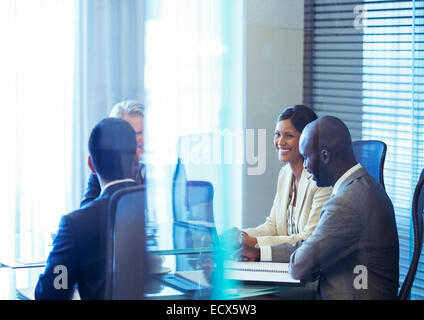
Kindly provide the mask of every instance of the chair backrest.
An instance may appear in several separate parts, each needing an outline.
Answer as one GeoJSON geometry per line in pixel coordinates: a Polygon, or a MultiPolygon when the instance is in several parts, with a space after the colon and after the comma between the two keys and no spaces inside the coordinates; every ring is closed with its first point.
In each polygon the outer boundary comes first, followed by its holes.
{"type": "Polygon", "coordinates": [[[189,180],[187,183],[187,208],[189,212],[189,220],[197,220],[201,221],[214,222],[213,207],[213,201],[214,191],[212,183],[207,181],[203,181],[189,180]]]}
{"type": "Polygon", "coordinates": [[[354,154],[356,159],[361,165],[367,169],[368,173],[372,176],[384,187],[384,183],[383,172],[384,164],[387,148],[387,146],[384,142],[376,140],[359,140],[352,143],[354,154]]]}
{"type": "Polygon", "coordinates": [[[214,191],[212,183],[207,181],[193,180],[187,180],[186,170],[182,161],[179,157],[178,160],[173,178],[172,195],[174,221],[185,221],[192,220],[212,222],[214,221],[213,214],[213,203],[214,191]]]}
{"type": "Polygon", "coordinates": [[[148,267],[146,251],[145,222],[145,186],[134,186],[117,191],[111,198],[109,203],[107,245],[107,258],[105,299],[110,300],[134,300],[143,299],[148,271],[148,267]]]}
{"type": "Polygon", "coordinates": [[[180,157],[178,159],[173,179],[172,192],[172,201],[174,221],[187,220],[187,199],[186,201],[187,195],[187,178],[186,174],[185,167],[180,157]]]}
{"type": "Polygon", "coordinates": [[[407,274],[400,290],[399,295],[399,299],[404,300],[409,299],[410,297],[411,290],[415,277],[422,249],[423,241],[423,220],[424,198],[424,169],[420,178],[415,188],[412,205],[412,217],[414,232],[414,246],[412,260],[407,274]]]}

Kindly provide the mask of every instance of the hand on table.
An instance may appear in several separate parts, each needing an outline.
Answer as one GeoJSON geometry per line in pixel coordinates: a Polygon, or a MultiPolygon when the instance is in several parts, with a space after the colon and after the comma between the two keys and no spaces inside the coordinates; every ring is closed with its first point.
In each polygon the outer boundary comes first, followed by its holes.
{"type": "Polygon", "coordinates": [[[227,250],[229,250],[228,254],[234,259],[242,261],[258,261],[260,258],[260,249],[255,247],[257,243],[257,238],[249,236],[246,232],[242,231],[237,228],[233,228],[221,234],[221,240],[227,250]]]}
{"type": "Polygon", "coordinates": [[[234,252],[233,257],[235,260],[247,262],[250,261],[259,261],[260,259],[260,248],[258,248],[244,244],[242,244],[241,248],[234,252]]]}

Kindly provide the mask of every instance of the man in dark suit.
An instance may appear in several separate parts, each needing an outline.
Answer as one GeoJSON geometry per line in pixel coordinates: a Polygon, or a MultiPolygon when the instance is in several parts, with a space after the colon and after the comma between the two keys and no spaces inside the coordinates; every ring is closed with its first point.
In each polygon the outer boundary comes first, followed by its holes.
{"type": "Polygon", "coordinates": [[[91,133],[89,141],[89,165],[92,171],[96,173],[101,187],[101,192],[99,196],[82,208],[63,216],[60,223],[58,232],[53,244],[53,248],[49,255],[44,273],[40,277],[35,290],[35,299],[71,299],[77,284],[80,297],[84,299],[103,299],[105,287],[106,253],[106,240],[108,203],[111,195],[120,189],[136,185],[134,164],[138,162],[136,134],[129,123],[117,118],[106,118],[96,125],[91,133]]]}
{"type": "MultiPolygon", "coordinates": [[[[301,135],[299,149],[304,159],[304,165],[311,174],[319,187],[333,186],[332,196],[323,206],[318,226],[307,240],[293,244],[276,245],[271,247],[273,261],[290,262],[289,271],[293,278],[303,280],[311,280],[319,278],[317,297],[323,299],[396,299],[399,279],[399,242],[393,206],[383,187],[356,161],[352,148],[351,136],[345,124],[336,117],[325,116],[307,125],[301,135]]],[[[247,260],[256,260],[259,256],[258,248],[243,247],[240,254],[247,260]]]]}
{"type": "MultiPolygon", "coordinates": [[[[140,185],[145,184],[145,166],[141,162],[142,157],[144,152],[144,107],[139,101],[127,100],[115,104],[110,113],[110,117],[123,119],[131,125],[136,133],[137,143],[137,152],[140,162],[136,164],[138,168],[135,179],[135,182],[140,185]]],[[[80,207],[84,206],[99,196],[101,189],[100,183],[96,173],[92,173],[89,178],[84,196],[81,202],[80,207]]]]}

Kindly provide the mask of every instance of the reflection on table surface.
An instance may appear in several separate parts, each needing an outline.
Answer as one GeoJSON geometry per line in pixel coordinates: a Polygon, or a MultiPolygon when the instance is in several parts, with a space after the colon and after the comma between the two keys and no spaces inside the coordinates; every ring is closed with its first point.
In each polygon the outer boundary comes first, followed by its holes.
{"type": "MultiPolygon", "coordinates": [[[[159,266],[157,270],[152,270],[146,292],[146,299],[211,299],[220,298],[238,299],[272,293],[284,290],[284,286],[243,284],[239,282],[224,281],[217,261],[222,261],[224,249],[219,247],[218,235],[215,228],[198,224],[178,222],[146,226],[147,249],[150,256],[158,256],[159,266]]],[[[31,268],[0,268],[0,299],[34,299],[34,290],[40,274],[44,271],[44,267],[35,265],[31,268]]]]}
{"type": "MultiPolygon", "coordinates": [[[[217,240],[216,229],[190,223],[178,222],[169,222],[171,223],[153,224],[146,225],[146,238],[147,250],[152,253],[164,255],[175,254],[190,253],[204,251],[213,251],[217,240]]],[[[15,235],[15,239],[9,240],[19,243],[27,243],[26,247],[30,248],[35,247],[42,247],[43,250],[36,250],[36,252],[26,252],[18,257],[10,257],[0,256],[0,267],[5,266],[15,268],[26,268],[41,267],[45,266],[46,260],[52,247],[52,241],[50,233],[45,236],[50,240],[43,241],[33,240],[40,238],[29,234],[23,235],[15,235]],[[38,245],[30,245],[31,241],[35,241],[38,245]]]]}
{"type": "Polygon", "coordinates": [[[147,250],[153,253],[165,255],[172,254],[180,254],[204,251],[212,251],[215,249],[218,242],[218,236],[215,228],[190,223],[178,222],[172,222],[174,223],[156,224],[151,224],[146,226],[146,234],[147,250]]]}
{"type": "MultiPolygon", "coordinates": [[[[186,299],[217,299],[215,298],[238,299],[252,297],[279,292],[288,288],[283,286],[243,284],[239,282],[221,282],[223,283],[212,282],[211,288],[219,288],[223,292],[213,291],[209,288],[204,288],[205,276],[200,283],[193,283],[195,290],[186,292],[171,285],[164,281],[165,277],[173,276],[179,272],[183,273],[187,272],[197,274],[193,279],[201,279],[196,276],[204,273],[202,262],[207,258],[202,252],[195,254],[166,255],[162,266],[166,268],[165,272],[154,274],[149,277],[149,283],[147,287],[146,294],[146,299],[165,299],[169,300],[186,299]]],[[[13,269],[9,268],[0,268],[0,300],[30,299],[34,299],[34,289],[37,283],[39,276],[44,270],[44,268],[39,267],[37,268],[13,269]]]]}
{"type": "Polygon", "coordinates": [[[260,284],[244,283],[237,281],[224,280],[219,270],[218,266],[214,263],[214,253],[210,252],[201,252],[199,253],[169,255],[165,256],[164,266],[170,269],[169,273],[153,275],[151,285],[147,291],[146,298],[151,299],[240,299],[275,293],[291,288],[287,286],[271,284],[260,284]],[[182,289],[184,285],[180,287],[175,285],[179,283],[166,281],[166,278],[172,278],[176,276],[181,276],[192,282],[188,291],[182,289]],[[212,269],[207,269],[212,265],[212,269]]]}

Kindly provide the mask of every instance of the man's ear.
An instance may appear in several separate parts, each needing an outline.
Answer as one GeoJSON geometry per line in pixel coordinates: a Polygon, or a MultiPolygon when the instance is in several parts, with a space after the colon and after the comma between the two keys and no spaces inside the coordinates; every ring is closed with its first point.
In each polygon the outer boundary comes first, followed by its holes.
{"type": "Polygon", "coordinates": [[[138,163],[139,161],[139,160],[142,154],[142,149],[141,148],[137,148],[136,151],[136,155],[138,163]]]}
{"type": "Polygon", "coordinates": [[[320,158],[322,163],[326,165],[328,165],[330,161],[330,153],[325,149],[321,149],[320,152],[320,158]]]}
{"type": "Polygon", "coordinates": [[[93,165],[92,160],[90,155],[88,158],[88,165],[90,169],[93,174],[96,174],[96,171],[93,165]]]}

